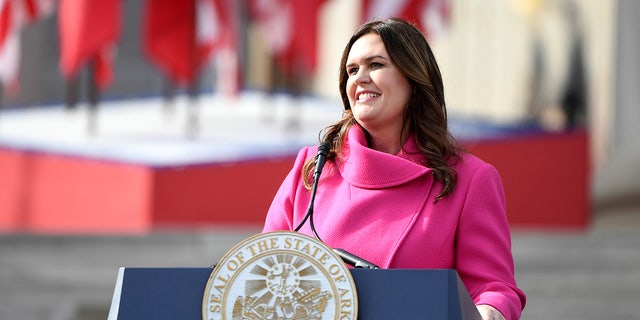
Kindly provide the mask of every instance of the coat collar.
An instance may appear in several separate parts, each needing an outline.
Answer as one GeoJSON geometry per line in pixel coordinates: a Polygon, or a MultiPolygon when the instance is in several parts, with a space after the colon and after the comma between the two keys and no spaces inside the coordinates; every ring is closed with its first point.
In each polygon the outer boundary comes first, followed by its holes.
{"type": "Polygon", "coordinates": [[[365,188],[383,188],[397,186],[412,180],[425,174],[432,170],[419,163],[425,158],[419,153],[414,137],[409,138],[399,153],[395,155],[389,154],[372,149],[368,147],[364,130],[358,125],[353,125],[349,131],[346,139],[342,163],[340,165],[339,170],[344,179],[355,186],[365,188]]]}

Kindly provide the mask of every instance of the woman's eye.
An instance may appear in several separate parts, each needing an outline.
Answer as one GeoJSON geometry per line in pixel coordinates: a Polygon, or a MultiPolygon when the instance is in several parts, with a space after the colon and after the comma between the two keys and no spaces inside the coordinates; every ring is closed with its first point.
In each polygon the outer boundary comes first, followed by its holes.
{"type": "Polygon", "coordinates": [[[371,68],[374,69],[379,68],[383,66],[383,64],[378,62],[372,62],[371,64],[371,68]]]}
{"type": "Polygon", "coordinates": [[[348,70],[347,68],[347,72],[349,75],[353,75],[357,74],[358,70],[358,68],[349,68],[348,70]]]}

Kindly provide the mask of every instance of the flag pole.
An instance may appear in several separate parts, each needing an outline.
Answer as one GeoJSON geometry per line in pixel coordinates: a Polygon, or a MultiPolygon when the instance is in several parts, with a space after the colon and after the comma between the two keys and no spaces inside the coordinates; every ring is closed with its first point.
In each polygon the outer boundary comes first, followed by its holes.
{"type": "MultiPolygon", "coordinates": [[[[3,89],[4,89],[2,84],[0,84],[0,123],[2,122],[1,119],[2,120],[3,102],[3,89]]],[[[1,125],[0,127],[1,129],[1,125]]]]}
{"type": "Polygon", "coordinates": [[[87,77],[88,87],[88,112],[87,133],[91,136],[95,136],[97,132],[98,128],[98,104],[100,96],[100,90],[98,85],[96,76],[97,68],[98,60],[97,62],[98,56],[89,62],[89,76],[87,77]]]}
{"type": "Polygon", "coordinates": [[[162,97],[163,95],[163,107],[165,115],[168,120],[171,116],[175,114],[175,103],[174,99],[175,95],[175,86],[173,82],[168,75],[163,80],[162,97]]]}
{"type": "Polygon", "coordinates": [[[67,82],[67,86],[65,92],[66,109],[69,111],[75,110],[78,101],[79,91],[78,83],[79,73],[68,78],[67,82]]]}
{"type": "Polygon", "coordinates": [[[199,90],[199,74],[196,69],[193,79],[190,84],[187,85],[187,94],[188,98],[187,115],[186,134],[188,139],[195,139],[199,137],[200,131],[200,111],[198,98],[199,90]]]}

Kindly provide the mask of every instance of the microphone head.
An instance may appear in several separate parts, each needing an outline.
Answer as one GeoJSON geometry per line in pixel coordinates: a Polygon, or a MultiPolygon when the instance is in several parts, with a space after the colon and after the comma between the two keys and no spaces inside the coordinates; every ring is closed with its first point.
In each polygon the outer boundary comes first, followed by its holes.
{"type": "Polygon", "coordinates": [[[322,142],[319,146],[318,148],[318,152],[315,159],[316,162],[315,165],[314,179],[316,182],[321,173],[323,167],[326,161],[328,153],[330,149],[330,145],[326,142],[322,142]]]}
{"type": "Polygon", "coordinates": [[[327,156],[329,151],[330,151],[330,147],[329,143],[325,142],[323,142],[319,145],[318,150],[318,154],[319,154],[326,157],[327,156]]]}

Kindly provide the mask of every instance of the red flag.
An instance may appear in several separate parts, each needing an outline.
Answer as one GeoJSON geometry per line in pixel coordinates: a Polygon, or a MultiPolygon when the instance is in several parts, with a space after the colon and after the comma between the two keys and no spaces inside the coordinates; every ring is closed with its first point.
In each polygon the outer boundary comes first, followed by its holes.
{"type": "Polygon", "coordinates": [[[251,18],[256,22],[263,38],[267,49],[270,55],[275,56],[281,55],[290,45],[292,41],[292,32],[293,26],[290,0],[251,0],[249,3],[249,10],[251,18]]]}
{"type": "Polygon", "coordinates": [[[296,57],[302,57],[303,68],[306,65],[307,71],[314,72],[318,64],[319,18],[321,8],[326,0],[310,0],[300,1],[292,0],[293,2],[293,37],[289,52],[290,56],[286,59],[291,61],[296,57]]]}
{"type": "Polygon", "coordinates": [[[177,84],[186,85],[192,84],[195,79],[198,68],[205,56],[206,50],[200,48],[196,42],[196,0],[146,0],[144,32],[144,48],[149,57],[163,72],[177,84]]]}
{"type": "Polygon", "coordinates": [[[103,89],[112,81],[112,68],[111,63],[113,50],[120,33],[120,20],[121,0],[60,0],[58,17],[61,49],[60,64],[62,74],[67,78],[74,77],[87,62],[95,62],[95,81],[99,88],[103,89]]]}
{"type": "Polygon", "coordinates": [[[14,89],[17,84],[18,52],[19,48],[18,41],[18,28],[14,22],[13,5],[12,1],[8,0],[0,0],[0,82],[6,87],[14,89]]]}
{"type": "Polygon", "coordinates": [[[9,94],[15,94],[18,89],[18,72],[20,53],[20,32],[22,27],[29,23],[34,21],[39,18],[51,13],[53,6],[53,0],[0,0],[0,82],[6,87],[9,94]]]}
{"type": "Polygon", "coordinates": [[[450,0],[430,0],[426,6],[425,10],[423,11],[422,22],[422,28],[428,38],[434,39],[444,34],[448,28],[451,22],[451,7],[450,0]]]}
{"type": "Polygon", "coordinates": [[[293,71],[302,69],[307,72],[314,72],[318,63],[318,27],[320,10],[326,0],[307,0],[303,1],[293,0],[253,0],[250,4],[251,15],[258,24],[261,30],[269,51],[277,59],[282,71],[289,74],[293,71]]]}
{"type": "Polygon", "coordinates": [[[230,41],[235,42],[235,27],[234,13],[232,10],[233,3],[228,0],[197,0],[196,33],[196,42],[201,49],[203,57],[203,60],[208,58],[213,54],[215,50],[228,45],[230,41]]]}
{"type": "Polygon", "coordinates": [[[238,38],[240,37],[239,33],[239,27],[237,1],[233,0],[198,0],[197,29],[196,41],[203,56],[202,61],[210,61],[212,56],[216,67],[216,82],[223,93],[230,95],[234,95],[238,93],[240,85],[240,71],[238,38]]]}
{"type": "Polygon", "coordinates": [[[397,17],[402,18],[415,24],[418,28],[422,30],[426,37],[433,38],[440,35],[446,28],[450,20],[450,0],[398,0],[394,1],[376,0],[363,0],[362,20],[366,21],[374,19],[385,19],[391,17],[397,17]]]}

